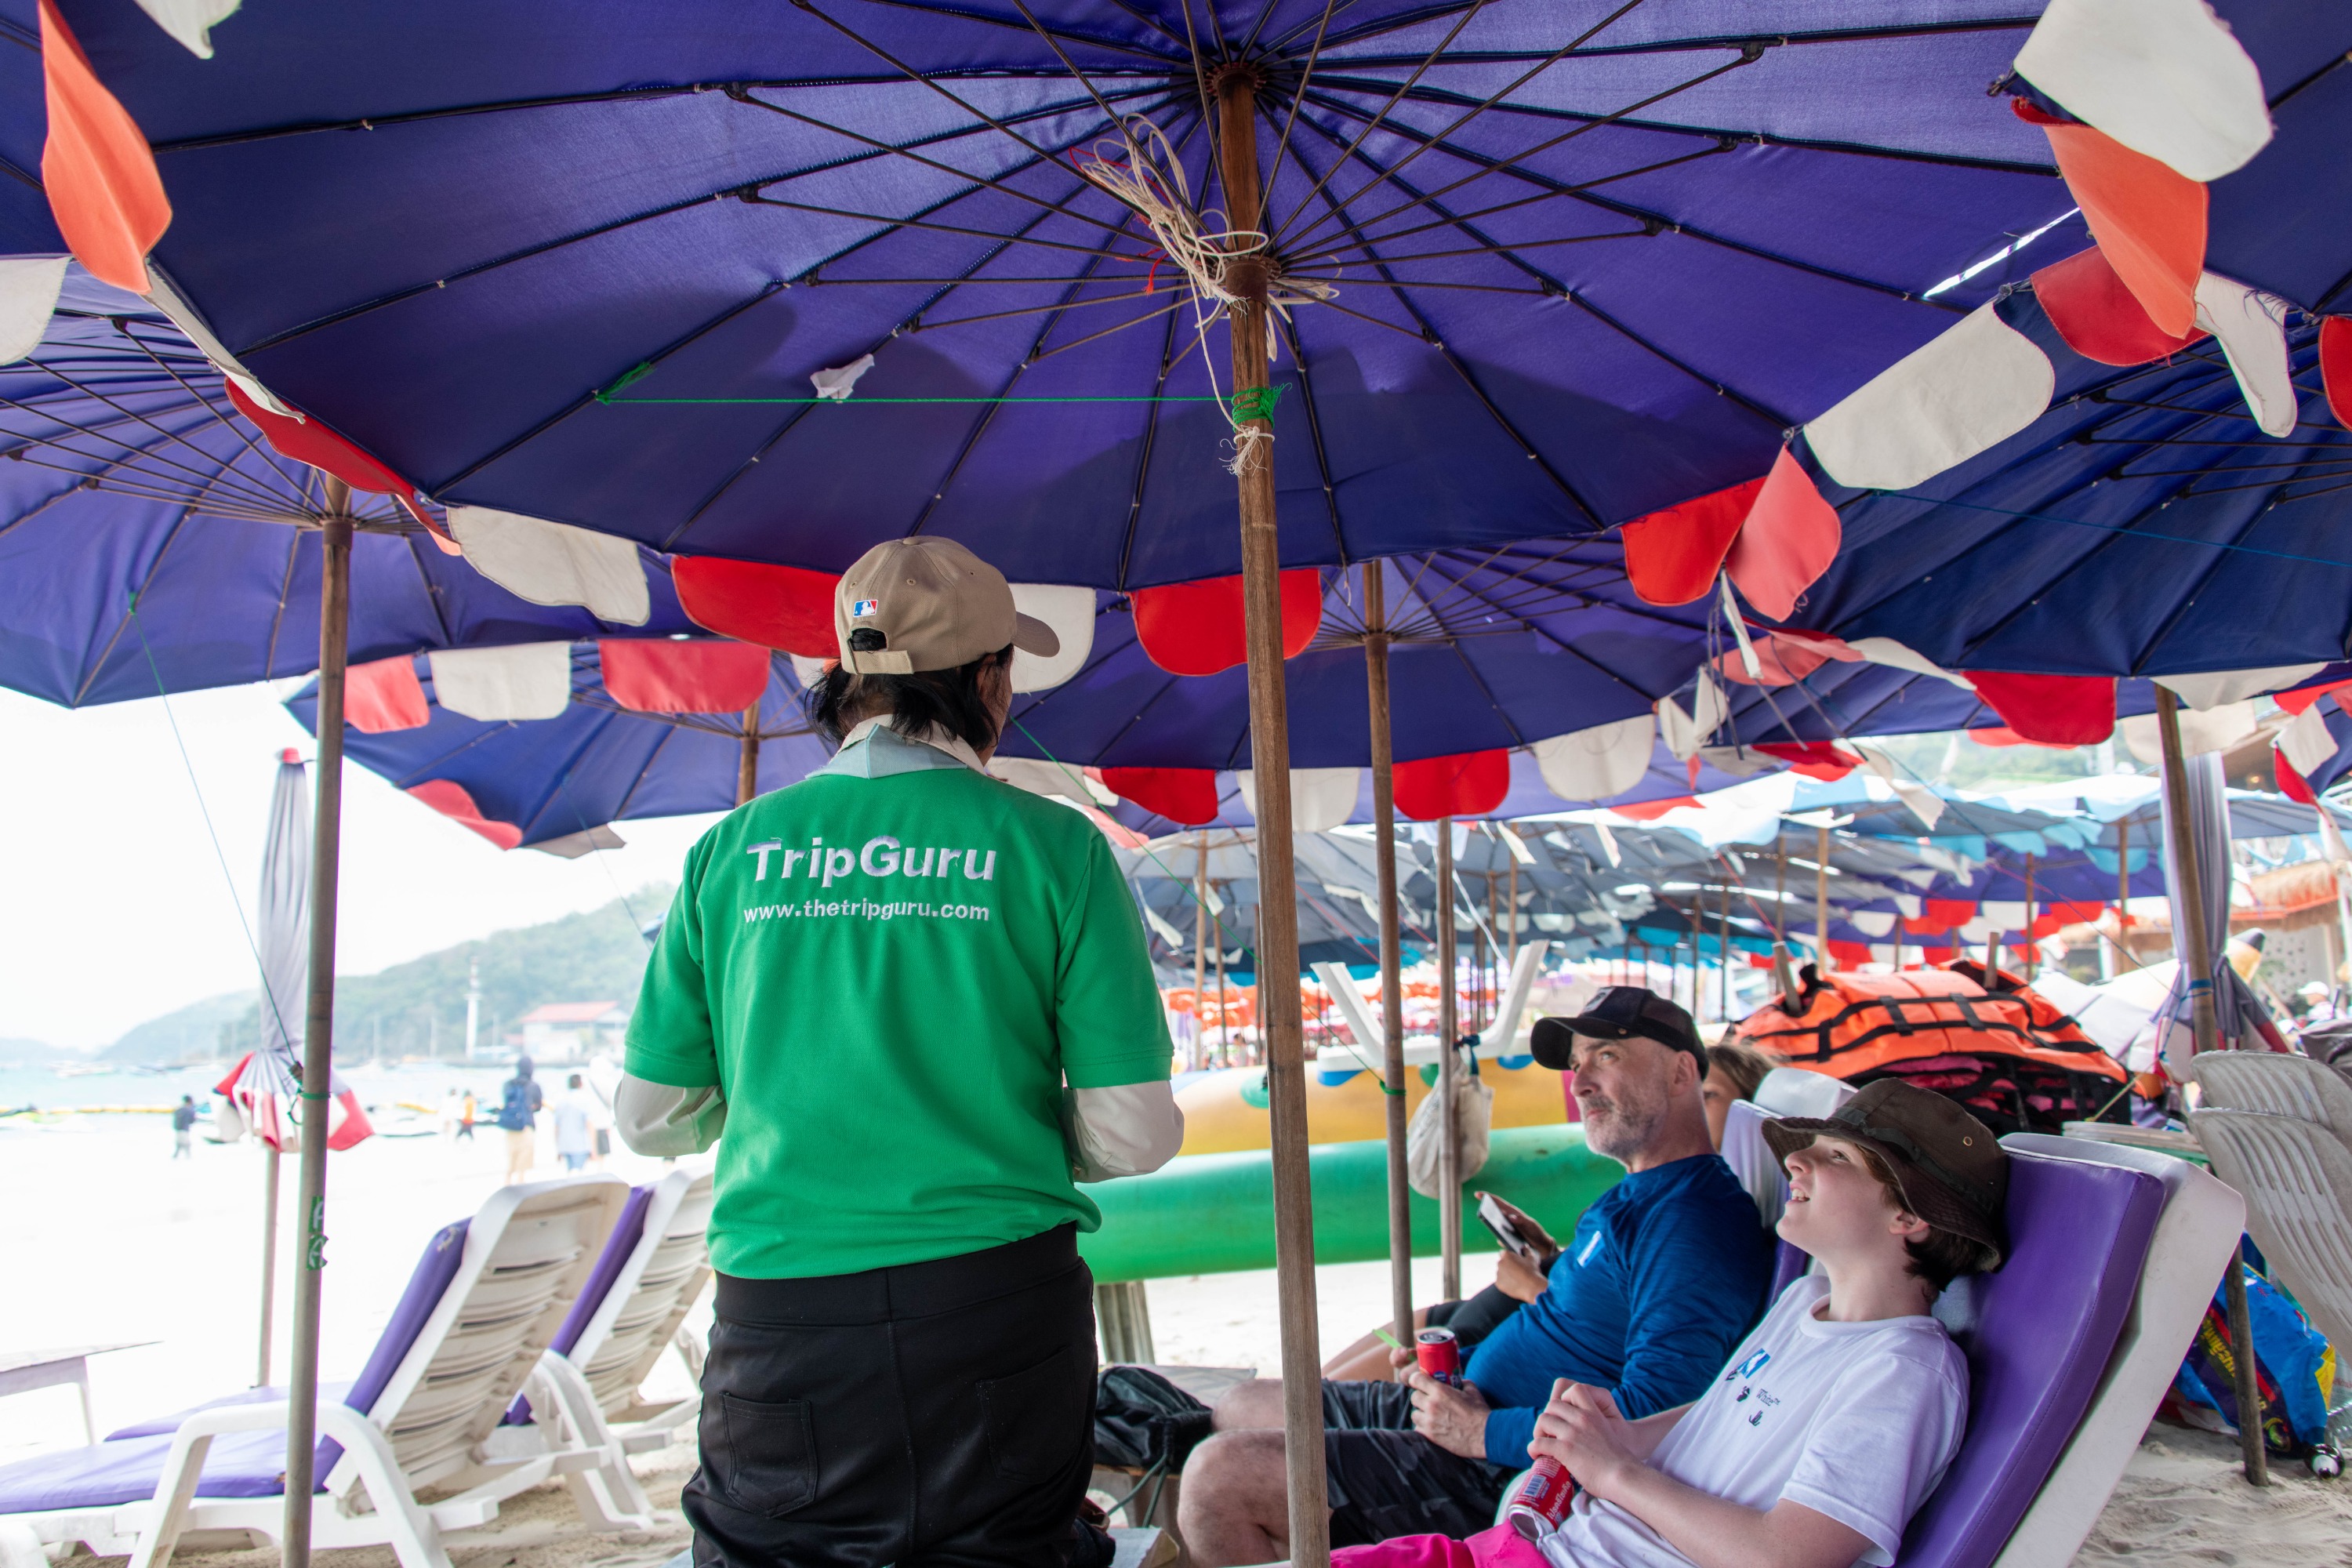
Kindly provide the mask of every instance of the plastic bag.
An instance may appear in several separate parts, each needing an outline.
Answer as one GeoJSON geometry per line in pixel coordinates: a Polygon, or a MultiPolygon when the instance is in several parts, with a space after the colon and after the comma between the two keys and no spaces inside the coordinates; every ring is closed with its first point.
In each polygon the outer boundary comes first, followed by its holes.
{"type": "MultiPolygon", "coordinates": [[[[1455,1117],[1459,1145],[1458,1179],[1465,1184],[1480,1172],[1489,1158],[1493,1093],[1478,1075],[1475,1058],[1469,1059],[1469,1071],[1457,1087],[1455,1117]]],[[[1434,1200],[1440,1193],[1441,1095],[1433,1088],[1415,1110],[1407,1129],[1408,1181],[1412,1192],[1434,1200]]]]}
{"type": "MultiPolygon", "coordinates": [[[[2271,1454],[2283,1458],[2302,1458],[2327,1436],[2329,1394],[2335,1379],[2335,1351],[2284,1294],[2249,1266],[2243,1274],[2255,1352],[2258,1389],[2263,1398],[2264,1447],[2271,1454]]],[[[2200,1321],[2187,1358],[2176,1378],[2174,1391],[2185,1404],[2216,1417],[2230,1431],[2235,1431],[2237,1405],[2224,1280],[2200,1321]]]]}

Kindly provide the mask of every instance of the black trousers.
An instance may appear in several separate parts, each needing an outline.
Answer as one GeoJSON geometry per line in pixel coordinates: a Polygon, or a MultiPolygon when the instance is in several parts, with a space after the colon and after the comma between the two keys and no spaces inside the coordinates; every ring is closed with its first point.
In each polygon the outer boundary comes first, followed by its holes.
{"type": "Polygon", "coordinates": [[[1091,1279],[1067,1225],[1015,1243],[949,1258],[841,1276],[793,1279],[717,1279],[716,1318],[702,1380],[699,1468],[685,1488],[682,1507],[694,1527],[696,1568],[978,1568],[983,1565],[1053,1568],[1092,1560],[1096,1550],[1076,1523],[1090,1471],[1096,1358],[1091,1279]]]}

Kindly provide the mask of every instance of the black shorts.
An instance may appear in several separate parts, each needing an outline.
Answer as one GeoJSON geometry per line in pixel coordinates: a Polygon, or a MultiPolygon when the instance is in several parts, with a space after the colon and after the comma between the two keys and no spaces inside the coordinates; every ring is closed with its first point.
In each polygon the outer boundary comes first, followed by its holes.
{"type": "Polygon", "coordinates": [[[1403,1384],[1379,1382],[1327,1381],[1322,1384],[1332,1546],[1368,1544],[1402,1535],[1440,1533],[1461,1539],[1489,1528],[1513,1471],[1500,1466],[1452,1454],[1412,1428],[1411,1390],[1403,1384]]]}
{"type": "Polygon", "coordinates": [[[1463,1348],[1474,1347],[1494,1332],[1522,1303],[1491,1284],[1468,1300],[1436,1303],[1425,1310],[1427,1326],[1452,1328],[1463,1348]]]}

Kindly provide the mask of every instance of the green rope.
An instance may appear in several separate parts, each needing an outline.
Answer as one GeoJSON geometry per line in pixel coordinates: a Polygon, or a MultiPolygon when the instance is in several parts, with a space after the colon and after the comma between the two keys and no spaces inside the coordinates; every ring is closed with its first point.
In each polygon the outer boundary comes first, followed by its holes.
{"type": "MultiPolygon", "coordinates": [[[[1226,926],[1219,913],[1202,903],[1191,881],[1179,877],[1150,847],[1147,841],[1141,851],[1172,881],[1177,881],[1204,911],[1222,935],[1240,945],[1240,938],[1226,926]]],[[[1015,717],[1009,721],[1038,751],[1045,759],[1064,773],[1076,787],[1079,798],[1087,797],[1086,782],[1082,775],[1058,758],[1015,717]]],[[[1404,1090],[1390,1086],[1350,1040],[1342,1040],[1349,1051],[1374,1079],[1384,1094],[1401,1096],[1404,1090]]]]}
{"type": "Polygon", "coordinates": [[[1257,420],[1272,421],[1276,405],[1288,384],[1237,389],[1231,396],[1232,416],[1238,423],[1257,420]]]}

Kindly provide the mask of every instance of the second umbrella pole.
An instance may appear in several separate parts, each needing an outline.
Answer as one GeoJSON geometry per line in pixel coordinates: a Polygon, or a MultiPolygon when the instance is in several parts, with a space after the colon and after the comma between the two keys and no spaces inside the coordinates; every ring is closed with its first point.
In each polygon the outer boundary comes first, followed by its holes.
{"type": "Polygon", "coordinates": [[[1413,1343],[1411,1216],[1398,899],[1394,827],[1393,767],[1383,568],[1377,560],[1363,566],[1365,646],[1370,714],[1376,882],[1380,918],[1379,954],[1382,1034],[1382,1079],[1388,1164],[1392,1332],[1402,1345],[1413,1343]]]}

